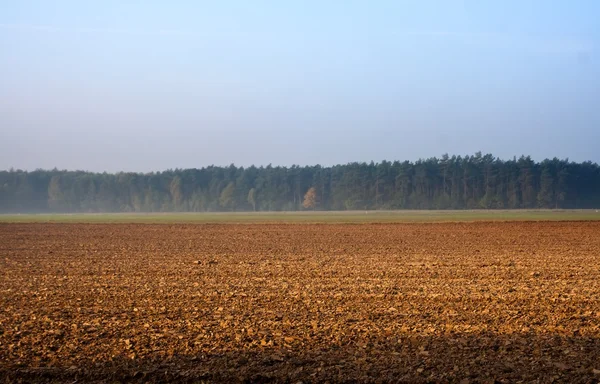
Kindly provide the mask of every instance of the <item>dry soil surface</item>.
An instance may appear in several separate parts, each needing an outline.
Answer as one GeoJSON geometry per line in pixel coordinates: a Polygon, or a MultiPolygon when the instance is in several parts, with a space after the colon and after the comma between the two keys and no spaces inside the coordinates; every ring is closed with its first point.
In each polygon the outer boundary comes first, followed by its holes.
{"type": "Polygon", "coordinates": [[[600,378],[600,222],[560,222],[480,223],[428,224],[252,224],[246,225],[0,224],[0,376],[8,382],[165,382],[518,382],[597,382],[600,378]]]}

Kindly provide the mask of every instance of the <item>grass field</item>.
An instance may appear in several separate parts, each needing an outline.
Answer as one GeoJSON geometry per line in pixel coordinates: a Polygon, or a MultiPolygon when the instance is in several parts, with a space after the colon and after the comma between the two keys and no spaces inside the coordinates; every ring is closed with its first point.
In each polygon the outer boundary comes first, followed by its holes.
{"type": "Polygon", "coordinates": [[[266,223],[272,222],[281,223],[384,223],[397,222],[401,223],[418,222],[459,222],[482,221],[565,221],[600,220],[600,213],[596,210],[451,210],[444,211],[434,210],[424,211],[409,210],[405,211],[340,211],[324,212],[320,211],[312,212],[255,212],[213,213],[116,213],[94,214],[12,214],[0,215],[0,222],[26,223],[41,222],[92,223],[266,223]]]}

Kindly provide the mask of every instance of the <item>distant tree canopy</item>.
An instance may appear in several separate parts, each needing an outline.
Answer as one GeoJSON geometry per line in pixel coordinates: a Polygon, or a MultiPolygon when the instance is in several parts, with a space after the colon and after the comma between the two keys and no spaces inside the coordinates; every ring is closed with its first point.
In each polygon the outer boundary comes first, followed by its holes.
{"type": "Polygon", "coordinates": [[[587,162],[579,163],[556,159],[535,162],[529,157],[503,161],[489,154],[476,153],[472,156],[445,156],[412,162],[353,163],[328,167],[316,166],[268,167],[223,167],[211,166],[199,169],[179,169],[153,173],[94,173],[79,171],[39,170],[29,172],[18,170],[0,171],[0,213],[50,212],[115,212],[206,211],[292,211],[306,209],[328,210],[399,209],[506,209],[529,208],[600,208],[600,168],[597,163],[587,162]],[[310,190],[310,196],[307,204],[306,193],[310,190]]]}

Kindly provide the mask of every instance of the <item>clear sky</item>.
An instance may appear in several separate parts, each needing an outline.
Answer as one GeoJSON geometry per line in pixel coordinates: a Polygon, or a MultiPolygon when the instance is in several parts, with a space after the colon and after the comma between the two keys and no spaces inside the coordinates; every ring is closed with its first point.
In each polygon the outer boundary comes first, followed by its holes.
{"type": "Polygon", "coordinates": [[[491,153],[505,159],[527,153],[537,160],[554,157],[600,162],[600,1],[506,0],[502,1],[348,0],[233,1],[21,0],[0,2],[0,169],[60,168],[99,171],[145,171],[220,165],[249,165],[334,164],[354,161],[407,160],[450,154],[491,153]]]}

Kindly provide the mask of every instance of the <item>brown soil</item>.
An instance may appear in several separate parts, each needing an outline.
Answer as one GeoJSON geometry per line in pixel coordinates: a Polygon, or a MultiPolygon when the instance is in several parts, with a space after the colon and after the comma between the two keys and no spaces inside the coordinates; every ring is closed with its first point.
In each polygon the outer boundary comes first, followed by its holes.
{"type": "Polygon", "coordinates": [[[353,225],[256,225],[0,224],[0,376],[11,382],[135,381],[218,382],[507,382],[523,381],[596,382],[600,379],[600,222],[522,223],[371,224],[353,225]]]}

